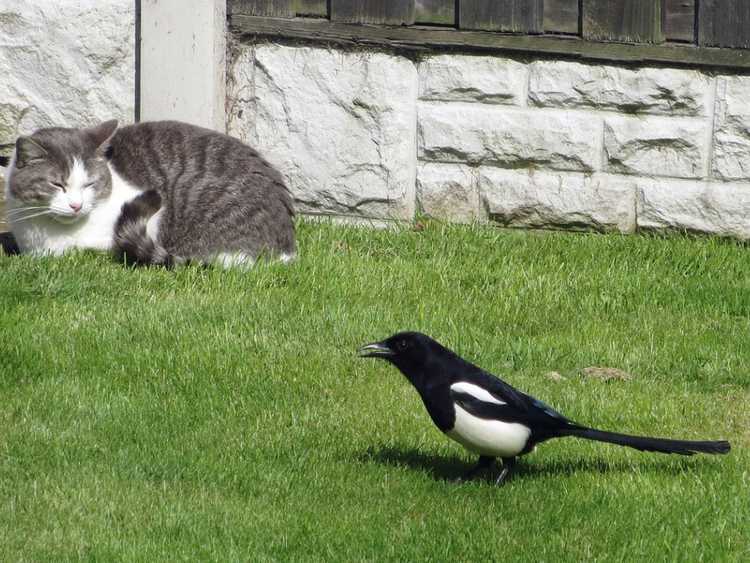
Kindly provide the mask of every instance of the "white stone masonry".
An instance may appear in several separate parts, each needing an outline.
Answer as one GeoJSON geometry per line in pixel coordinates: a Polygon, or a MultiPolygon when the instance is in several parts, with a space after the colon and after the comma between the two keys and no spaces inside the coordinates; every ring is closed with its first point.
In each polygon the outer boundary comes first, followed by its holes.
{"type": "Polygon", "coordinates": [[[230,69],[229,131],[258,147],[286,176],[302,211],[377,219],[410,219],[417,212],[452,221],[487,221],[510,227],[590,229],[633,232],[639,229],[681,229],[750,239],[750,77],[722,75],[688,69],[647,67],[635,68],[550,60],[516,60],[499,56],[435,55],[416,61],[397,55],[309,46],[284,46],[262,43],[241,45],[230,69]]]}
{"type": "Polygon", "coordinates": [[[251,144],[283,172],[300,211],[315,214],[333,214],[382,219],[412,219],[415,213],[417,72],[408,59],[377,53],[347,53],[323,48],[278,46],[266,44],[243,49],[230,70],[228,131],[251,144]]]}
{"type": "Polygon", "coordinates": [[[135,3],[131,0],[0,0],[0,133],[0,144],[13,143],[19,134],[28,134],[41,127],[60,126],[83,126],[114,118],[126,123],[134,121],[135,88],[135,3]]]}

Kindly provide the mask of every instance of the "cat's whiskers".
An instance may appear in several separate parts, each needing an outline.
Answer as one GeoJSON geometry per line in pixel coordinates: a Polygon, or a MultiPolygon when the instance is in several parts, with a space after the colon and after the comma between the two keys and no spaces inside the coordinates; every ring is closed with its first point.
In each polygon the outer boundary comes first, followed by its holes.
{"type": "Polygon", "coordinates": [[[28,220],[45,215],[52,215],[52,211],[48,209],[40,212],[38,211],[26,216],[14,217],[9,217],[9,219],[16,223],[28,220]]]}
{"type": "Polygon", "coordinates": [[[44,209],[49,209],[49,206],[29,206],[23,207],[15,208],[7,210],[7,215],[10,216],[20,214],[22,214],[26,212],[39,210],[44,209]]]}

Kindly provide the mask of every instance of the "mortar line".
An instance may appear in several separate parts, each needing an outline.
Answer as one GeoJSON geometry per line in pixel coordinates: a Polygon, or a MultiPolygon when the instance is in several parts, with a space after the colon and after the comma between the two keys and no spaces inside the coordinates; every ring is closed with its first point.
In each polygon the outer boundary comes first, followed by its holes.
{"type": "Polygon", "coordinates": [[[721,82],[723,88],[722,99],[725,98],[726,81],[721,76],[715,76],[713,88],[711,90],[709,123],[708,130],[706,134],[707,140],[706,161],[704,164],[704,180],[711,180],[712,176],[711,172],[714,154],[714,134],[716,129],[718,116],[717,105],[719,102],[719,82],[721,82]]]}

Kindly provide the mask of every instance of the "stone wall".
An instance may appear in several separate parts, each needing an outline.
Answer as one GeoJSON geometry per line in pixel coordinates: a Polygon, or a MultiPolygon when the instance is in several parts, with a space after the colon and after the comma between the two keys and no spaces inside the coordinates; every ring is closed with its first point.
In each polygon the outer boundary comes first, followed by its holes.
{"type": "Polygon", "coordinates": [[[229,71],[228,102],[228,132],[255,146],[284,173],[297,202],[298,209],[303,212],[392,219],[412,219],[415,212],[416,138],[418,84],[416,66],[407,59],[380,53],[347,53],[315,48],[296,48],[272,45],[241,48],[229,71]]]}
{"type": "Polygon", "coordinates": [[[134,81],[135,77],[134,50],[135,3],[131,0],[0,0],[0,130],[0,144],[13,142],[18,134],[29,133],[40,127],[89,125],[113,117],[129,123],[134,119],[134,81]]]}
{"type": "Polygon", "coordinates": [[[559,60],[518,60],[499,56],[435,55],[415,60],[388,53],[342,50],[310,45],[255,44],[238,45],[229,72],[228,131],[259,148],[285,175],[303,212],[377,219],[411,219],[416,212],[454,221],[488,221],[512,227],[587,228],[633,232],[639,229],[675,228],[749,238],[750,230],[750,78],[688,69],[592,65],[559,60]]]}

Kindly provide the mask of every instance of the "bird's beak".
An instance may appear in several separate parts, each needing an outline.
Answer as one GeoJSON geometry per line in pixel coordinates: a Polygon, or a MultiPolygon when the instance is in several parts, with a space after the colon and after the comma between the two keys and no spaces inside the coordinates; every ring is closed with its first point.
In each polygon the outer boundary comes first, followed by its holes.
{"type": "Polygon", "coordinates": [[[392,350],[386,345],[381,342],[376,342],[374,343],[368,344],[360,348],[358,352],[360,357],[378,357],[385,358],[393,356],[392,350]]]}

